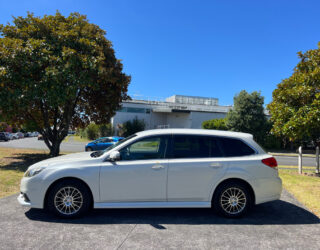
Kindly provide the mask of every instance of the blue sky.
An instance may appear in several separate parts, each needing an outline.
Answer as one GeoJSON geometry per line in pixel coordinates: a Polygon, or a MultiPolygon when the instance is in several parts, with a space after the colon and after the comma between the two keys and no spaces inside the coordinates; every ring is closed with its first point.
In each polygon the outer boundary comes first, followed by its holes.
{"type": "Polygon", "coordinates": [[[129,88],[129,96],[143,98],[163,98],[176,94],[217,97],[222,105],[232,104],[234,95],[244,89],[250,92],[255,90],[260,91],[265,98],[265,103],[269,103],[272,98],[272,92],[280,81],[291,74],[298,61],[296,52],[316,48],[320,39],[319,34],[320,20],[319,15],[320,1],[270,0],[266,1],[258,0],[211,1],[199,0],[143,0],[92,1],[50,0],[7,1],[0,0],[0,23],[4,24],[12,20],[12,16],[25,16],[27,11],[33,12],[38,16],[46,14],[54,14],[57,9],[66,16],[71,12],[79,12],[87,15],[89,20],[107,31],[107,38],[112,41],[118,58],[123,60],[124,71],[132,76],[132,81],[129,88]]]}

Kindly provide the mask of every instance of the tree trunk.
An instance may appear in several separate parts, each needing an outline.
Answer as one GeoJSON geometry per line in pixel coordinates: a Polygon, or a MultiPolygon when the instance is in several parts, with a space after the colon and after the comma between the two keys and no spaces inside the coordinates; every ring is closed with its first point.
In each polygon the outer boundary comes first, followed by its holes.
{"type": "Polygon", "coordinates": [[[61,141],[59,140],[55,140],[57,141],[52,142],[52,144],[50,148],[50,156],[51,156],[55,157],[59,155],[60,151],[60,147],[61,141]]]}
{"type": "Polygon", "coordinates": [[[48,138],[46,134],[44,132],[43,134],[42,133],[43,137],[45,143],[49,149],[50,151],[50,156],[54,157],[59,155],[60,151],[60,145],[62,141],[61,139],[55,138],[48,138]]]}

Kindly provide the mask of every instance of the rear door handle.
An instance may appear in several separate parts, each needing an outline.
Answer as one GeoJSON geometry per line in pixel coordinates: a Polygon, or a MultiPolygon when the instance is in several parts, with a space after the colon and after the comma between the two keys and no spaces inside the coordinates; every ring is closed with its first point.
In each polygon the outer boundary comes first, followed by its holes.
{"type": "Polygon", "coordinates": [[[221,168],[223,165],[220,163],[211,163],[210,166],[212,168],[221,168]]]}
{"type": "Polygon", "coordinates": [[[162,169],[165,167],[162,165],[155,165],[151,167],[153,168],[151,169],[157,170],[162,169]]]}

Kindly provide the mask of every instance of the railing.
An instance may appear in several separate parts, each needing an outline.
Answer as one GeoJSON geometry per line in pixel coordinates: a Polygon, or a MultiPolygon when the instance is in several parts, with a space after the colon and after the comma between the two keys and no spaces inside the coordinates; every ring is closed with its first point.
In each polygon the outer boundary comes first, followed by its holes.
{"type": "Polygon", "coordinates": [[[168,124],[166,125],[157,125],[157,128],[160,129],[170,128],[170,125],[168,124]]]}

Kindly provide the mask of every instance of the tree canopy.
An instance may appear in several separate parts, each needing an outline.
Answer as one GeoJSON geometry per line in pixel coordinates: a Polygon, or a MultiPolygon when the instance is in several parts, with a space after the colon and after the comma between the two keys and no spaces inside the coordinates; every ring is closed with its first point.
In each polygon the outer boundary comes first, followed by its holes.
{"type": "Polygon", "coordinates": [[[263,142],[266,132],[267,120],[266,116],[264,112],[264,97],[260,93],[255,91],[250,94],[243,89],[239,94],[234,97],[234,105],[232,109],[228,113],[226,118],[227,120],[227,128],[233,131],[245,132],[253,134],[255,139],[259,142],[263,142]]]}
{"type": "Polygon", "coordinates": [[[66,18],[58,12],[54,15],[46,15],[38,18],[29,12],[26,17],[17,17],[13,19],[13,24],[0,25],[0,108],[6,121],[17,124],[32,124],[43,136],[45,142],[50,150],[51,155],[58,155],[61,142],[67,134],[69,127],[82,127],[92,122],[99,124],[108,123],[122,100],[127,98],[126,91],[131,78],[123,73],[122,63],[117,59],[111,42],[105,38],[106,32],[96,25],[89,22],[85,16],[78,13],[72,13],[66,18]]]}
{"type": "Polygon", "coordinates": [[[310,50],[304,53],[299,52],[298,54],[300,61],[295,68],[293,74],[288,78],[282,81],[273,92],[273,101],[267,106],[270,111],[273,124],[272,132],[277,135],[287,137],[290,141],[305,140],[312,140],[315,142],[319,139],[320,131],[320,43],[318,49],[310,50]]]}

